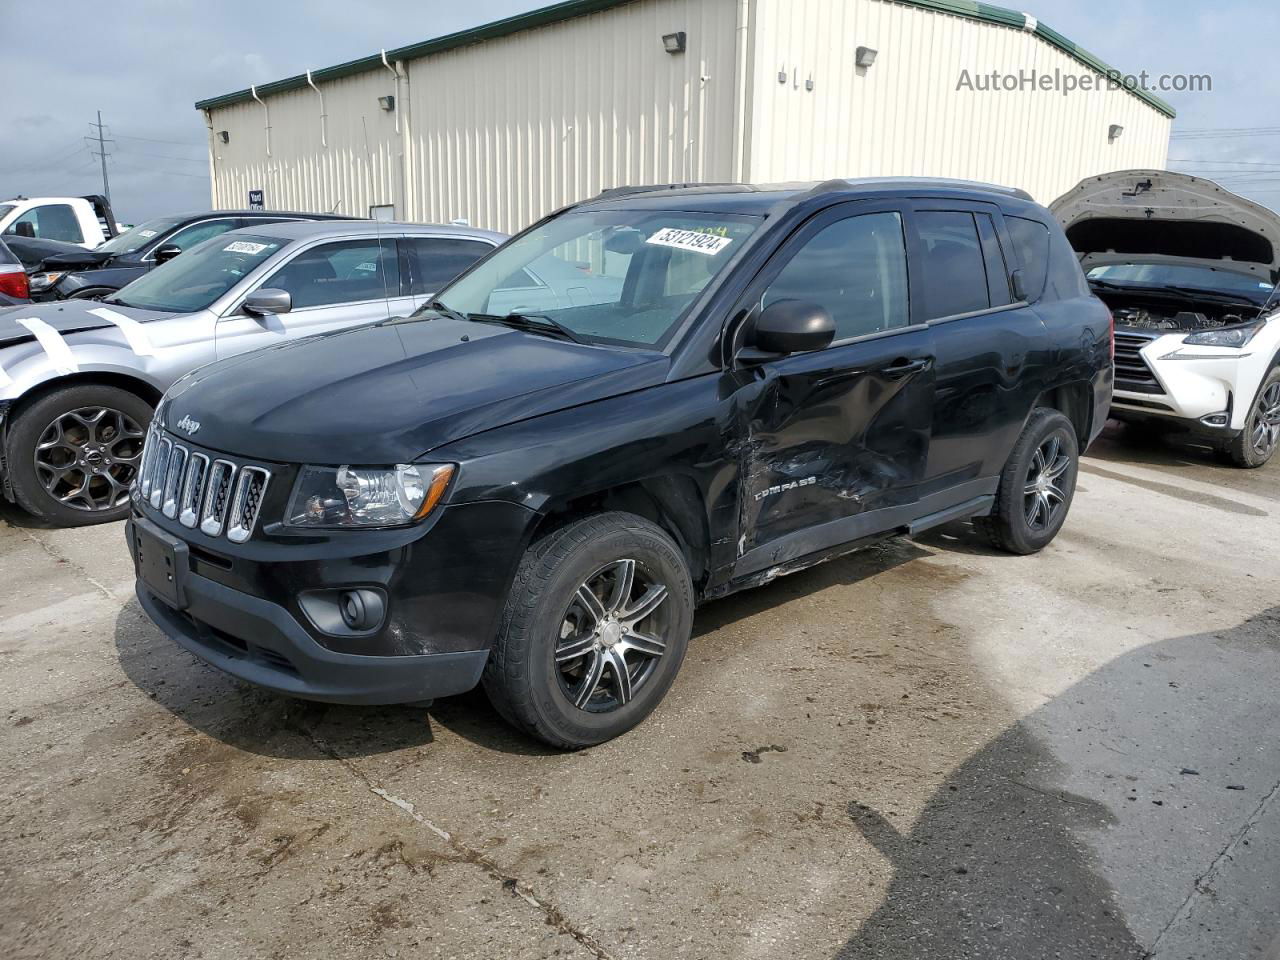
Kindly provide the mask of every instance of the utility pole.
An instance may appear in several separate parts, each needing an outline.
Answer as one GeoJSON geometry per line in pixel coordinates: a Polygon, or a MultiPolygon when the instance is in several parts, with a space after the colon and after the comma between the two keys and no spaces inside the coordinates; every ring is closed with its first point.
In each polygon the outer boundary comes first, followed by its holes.
{"type": "Polygon", "coordinates": [[[115,142],[104,139],[104,128],[101,118],[100,109],[97,113],[97,123],[89,125],[96,128],[97,136],[98,150],[95,155],[100,158],[104,193],[109,206],[111,201],[106,160],[108,155],[105,149],[106,142],[115,142]]]}

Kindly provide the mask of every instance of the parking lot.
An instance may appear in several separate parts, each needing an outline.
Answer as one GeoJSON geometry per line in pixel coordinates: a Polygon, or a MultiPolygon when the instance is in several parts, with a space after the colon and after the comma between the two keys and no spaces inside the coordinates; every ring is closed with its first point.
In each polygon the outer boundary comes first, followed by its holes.
{"type": "Polygon", "coordinates": [[[0,937],[7,957],[902,957],[1280,957],[1280,707],[1280,597],[1275,564],[1280,533],[1280,466],[1236,471],[1195,450],[1135,438],[1114,423],[1084,461],[1071,519],[1048,551],[1025,559],[994,553],[965,523],[876,547],[700,609],[684,670],[652,719],[625,737],[579,754],[554,753],[510,731],[477,693],[423,709],[330,707],[287,700],[237,684],[178,649],[139,612],[120,526],[44,530],[10,509],[0,530],[0,654],[6,694],[0,755],[0,937]]]}

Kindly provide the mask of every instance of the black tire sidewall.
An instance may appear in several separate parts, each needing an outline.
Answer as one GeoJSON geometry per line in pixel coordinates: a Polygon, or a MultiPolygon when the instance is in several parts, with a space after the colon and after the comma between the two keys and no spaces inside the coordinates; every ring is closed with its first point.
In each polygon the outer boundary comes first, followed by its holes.
{"type": "Polygon", "coordinates": [[[81,407],[100,406],[117,410],[129,416],[146,431],[154,409],[139,396],[121,388],[104,384],[80,384],[55,390],[24,407],[15,418],[7,439],[7,459],[11,481],[18,504],[35,517],[63,526],[82,526],[121,520],[129,513],[128,501],[110,510],[89,511],[72,508],[58,502],[44,489],[34,470],[34,450],[42,433],[57,417],[81,407]]]}
{"type": "Polygon", "coordinates": [[[611,739],[641,723],[664,698],[681,666],[691,631],[694,606],[691,581],[683,558],[677,546],[657,527],[637,519],[609,525],[608,531],[575,545],[547,571],[546,587],[536,601],[524,647],[521,673],[529,680],[532,707],[540,727],[544,727],[557,738],[574,746],[588,746],[611,739]],[[623,557],[632,557],[647,567],[668,587],[671,621],[666,650],[654,671],[628,704],[607,713],[589,713],[574,706],[561,688],[552,656],[562,620],[576,590],[597,570],[623,557]]]}
{"type": "Polygon", "coordinates": [[[1273,366],[1262,380],[1254,397],[1251,402],[1250,410],[1241,434],[1230,442],[1227,451],[1231,459],[1236,465],[1249,469],[1255,469],[1266,465],[1275,456],[1276,448],[1272,450],[1271,454],[1264,458],[1259,458],[1255,453],[1252,446],[1252,433],[1254,424],[1260,412],[1259,405],[1260,398],[1268,386],[1280,380],[1280,367],[1273,366]]]}

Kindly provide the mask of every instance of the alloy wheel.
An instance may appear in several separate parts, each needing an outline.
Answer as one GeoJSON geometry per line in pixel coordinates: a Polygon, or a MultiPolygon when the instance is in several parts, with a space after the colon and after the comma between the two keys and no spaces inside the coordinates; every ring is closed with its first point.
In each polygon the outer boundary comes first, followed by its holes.
{"type": "Polygon", "coordinates": [[[112,408],[97,406],[76,409],[60,415],[44,429],[35,447],[34,462],[36,475],[46,492],[58,502],[71,508],[91,512],[110,510],[127,502],[130,484],[136,475],[142,452],[144,429],[130,416],[112,408]]]}
{"type": "Polygon", "coordinates": [[[596,571],[579,586],[562,619],[554,655],[556,671],[562,692],[578,709],[595,713],[611,712],[629,703],[652,677],[658,663],[666,651],[670,626],[668,615],[668,588],[644,565],[633,559],[620,559],[596,571]]]}
{"type": "Polygon", "coordinates": [[[1024,513],[1027,525],[1031,530],[1039,532],[1048,529],[1058,518],[1065,506],[1067,495],[1061,483],[1071,464],[1071,458],[1063,452],[1062,439],[1058,433],[1054,433],[1044,440],[1033,455],[1024,489],[1024,513]]]}
{"type": "Polygon", "coordinates": [[[1259,457],[1265,459],[1271,456],[1280,440],[1280,381],[1270,384],[1259,396],[1256,403],[1250,440],[1254,451],[1259,457]]]}

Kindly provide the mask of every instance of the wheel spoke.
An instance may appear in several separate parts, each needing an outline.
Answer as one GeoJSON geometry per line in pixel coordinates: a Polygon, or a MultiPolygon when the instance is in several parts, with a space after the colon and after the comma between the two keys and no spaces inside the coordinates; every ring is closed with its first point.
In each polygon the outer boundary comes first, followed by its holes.
{"type": "Polygon", "coordinates": [[[631,627],[654,613],[667,597],[667,588],[661,584],[653,584],[628,610],[619,612],[619,620],[631,627]]]}
{"type": "Polygon", "coordinates": [[[1064,455],[1049,461],[1049,465],[1043,474],[1051,480],[1055,480],[1064,474],[1070,465],[1070,459],[1064,455]]]}
{"type": "Polygon", "coordinates": [[[1038,518],[1042,507],[1042,500],[1038,490],[1032,497],[1031,502],[1026,511],[1026,521],[1029,527],[1036,528],[1038,518]]]}
{"type": "Polygon", "coordinates": [[[583,584],[577,591],[577,602],[592,619],[594,625],[598,625],[605,619],[606,611],[600,600],[587,584],[583,584]]]}
{"type": "Polygon", "coordinates": [[[631,700],[633,695],[631,679],[622,650],[616,646],[605,653],[614,681],[615,695],[620,704],[626,704],[631,700]]]}
{"type": "Polygon", "coordinates": [[[602,678],[605,661],[603,656],[599,651],[595,651],[588,659],[585,665],[581,683],[574,696],[574,703],[579,709],[584,708],[595,692],[602,678]]]}
{"type": "Polygon", "coordinates": [[[1055,485],[1051,484],[1043,492],[1045,497],[1045,501],[1048,505],[1052,501],[1065,502],[1065,496],[1062,490],[1055,485]]]}
{"type": "Polygon", "coordinates": [[[565,663],[583,656],[595,648],[596,636],[592,632],[572,637],[566,641],[562,641],[555,651],[555,659],[557,663],[565,663]]]}
{"type": "Polygon", "coordinates": [[[607,604],[607,613],[614,614],[621,612],[629,601],[633,587],[636,563],[633,559],[623,559],[613,566],[614,579],[614,586],[607,604]]]}
{"type": "Polygon", "coordinates": [[[1024,487],[1024,496],[1033,496],[1039,490],[1039,484],[1034,481],[1027,483],[1024,487]]]}
{"type": "Polygon", "coordinates": [[[651,657],[661,657],[665,652],[666,645],[664,640],[657,637],[632,630],[628,630],[624,635],[623,639],[626,649],[651,657]]]}

